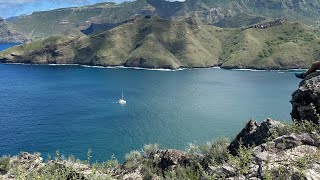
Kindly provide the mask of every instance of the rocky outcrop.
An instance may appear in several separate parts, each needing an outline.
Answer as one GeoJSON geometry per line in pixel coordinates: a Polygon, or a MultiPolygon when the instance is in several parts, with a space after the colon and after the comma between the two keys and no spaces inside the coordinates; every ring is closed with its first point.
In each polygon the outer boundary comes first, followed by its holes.
{"type": "MultiPolygon", "coordinates": [[[[205,156],[201,154],[193,153],[188,153],[183,151],[171,149],[167,149],[169,150],[159,150],[144,157],[146,159],[137,161],[146,161],[150,163],[152,168],[156,169],[159,173],[159,174],[163,174],[166,172],[174,171],[178,168],[184,167],[191,167],[196,169],[199,168],[199,163],[200,163],[204,160],[205,156]]],[[[126,168],[126,164],[129,162],[126,162],[120,171],[116,171],[114,176],[118,179],[144,179],[145,176],[147,172],[146,172],[149,167],[146,167],[142,165],[140,165],[136,168],[133,170],[126,168]]],[[[159,175],[155,175],[158,177],[154,179],[162,179],[159,175]]]]}
{"type": "Polygon", "coordinates": [[[299,134],[293,133],[288,135],[284,135],[259,145],[252,148],[252,153],[247,150],[240,155],[239,156],[235,164],[234,160],[230,160],[219,166],[209,166],[207,170],[206,170],[208,174],[213,176],[218,174],[222,177],[229,179],[296,179],[304,179],[311,180],[320,179],[319,158],[320,153],[319,149],[320,137],[319,133],[315,132],[312,132],[299,134]]]}
{"type": "Polygon", "coordinates": [[[294,134],[286,135],[282,136],[271,141],[260,145],[254,148],[253,151],[254,163],[259,165],[259,170],[257,173],[261,177],[266,177],[268,173],[271,177],[275,177],[287,179],[295,179],[299,178],[306,179],[319,179],[320,177],[318,158],[319,154],[319,147],[320,137],[318,133],[313,132],[313,133],[294,134]],[[313,159],[316,161],[308,161],[308,159],[313,159]]]}
{"type": "Polygon", "coordinates": [[[271,21],[263,22],[250,26],[249,28],[253,28],[262,29],[268,28],[281,25],[287,22],[287,18],[285,17],[277,19],[271,21]]]}
{"type": "Polygon", "coordinates": [[[314,72],[316,73],[309,74],[304,80],[300,82],[298,90],[297,90],[292,94],[292,98],[291,102],[292,106],[292,110],[291,115],[293,120],[296,121],[300,122],[304,120],[311,121],[316,124],[320,124],[320,73],[318,72],[314,72]]]}
{"type": "Polygon", "coordinates": [[[0,43],[20,43],[27,42],[28,40],[28,38],[23,34],[17,31],[5,20],[0,18],[0,43]]]}
{"type": "Polygon", "coordinates": [[[283,125],[279,122],[273,120],[269,118],[265,120],[259,125],[256,120],[251,120],[247,123],[245,127],[230,144],[229,149],[230,153],[234,155],[237,155],[238,150],[241,144],[242,145],[246,147],[247,147],[255,145],[259,145],[265,142],[271,135],[270,130],[283,125]]]}
{"type": "Polygon", "coordinates": [[[158,162],[160,162],[156,165],[163,171],[169,170],[173,170],[178,166],[183,166],[181,167],[191,166],[197,163],[194,162],[199,162],[203,161],[204,156],[200,154],[189,154],[185,152],[177,150],[160,150],[152,156],[152,159],[158,162]]]}
{"type": "Polygon", "coordinates": [[[1,175],[0,173],[0,179],[4,179],[5,180],[10,179],[14,179],[16,175],[15,176],[14,168],[11,167],[22,169],[25,171],[29,171],[33,170],[37,171],[44,167],[46,165],[43,163],[43,159],[40,156],[40,154],[32,154],[25,152],[23,152],[19,155],[14,157],[8,158],[7,166],[9,167],[7,172],[1,175]]]}

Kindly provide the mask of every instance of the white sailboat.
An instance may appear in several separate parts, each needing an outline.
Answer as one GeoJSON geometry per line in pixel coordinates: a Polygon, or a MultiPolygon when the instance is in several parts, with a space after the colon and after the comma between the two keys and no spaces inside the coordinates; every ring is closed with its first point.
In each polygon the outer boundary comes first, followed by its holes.
{"type": "Polygon", "coordinates": [[[126,104],[126,100],[124,99],[123,90],[122,92],[122,96],[118,101],[119,104],[124,105],[126,104]]]}

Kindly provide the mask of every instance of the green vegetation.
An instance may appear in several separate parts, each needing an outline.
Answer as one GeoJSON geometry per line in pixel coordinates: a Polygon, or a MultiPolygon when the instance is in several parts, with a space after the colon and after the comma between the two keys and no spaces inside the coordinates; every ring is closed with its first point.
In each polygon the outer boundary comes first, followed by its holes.
{"type": "Polygon", "coordinates": [[[186,17],[196,17],[205,24],[214,24],[220,27],[236,28],[251,25],[264,20],[278,18],[286,16],[291,21],[297,21],[316,26],[319,22],[318,18],[320,15],[318,9],[320,1],[307,1],[302,3],[294,0],[274,0],[265,2],[256,0],[251,1],[239,0],[228,0],[224,1],[210,0],[190,0],[183,2],[170,2],[163,0],[137,0],[130,2],[125,2],[120,4],[112,3],[100,3],[93,5],[79,7],[65,8],[47,11],[35,12],[30,15],[24,15],[10,20],[11,25],[18,31],[23,32],[29,35],[34,39],[57,35],[81,35],[80,31],[89,27],[92,23],[96,24],[111,23],[120,23],[134,18],[138,15],[157,15],[164,18],[169,19],[173,18],[178,19],[182,19],[186,17]]]}
{"type": "Polygon", "coordinates": [[[10,157],[4,156],[0,158],[0,174],[5,173],[3,174],[7,173],[10,169],[10,157]]]}
{"type": "Polygon", "coordinates": [[[252,162],[253,155],[252,157],[253,152],[253,148],[247,148],[242,145],[240,145],[240,147],[238,151],[238,156],[234,156],[230,154],[227,155],[228,159],[228,161],[233,168],[235,168],[238,176],[247,174],[250,169],[250,167],[253,163],[252,162]]]}
{"type": "Polygon", "coordinates": [[[268,140],[269,141],[284,135],[288,135],[293,133],[300,134],[308,132],[313,132],[320,133],[320,127],[309,121],[305,120],[306,121],[299,122],[287,123],[283,122],[284,125],[282,126],[272,128],[270,131],[271,134],[268,140]]]}
{"type": "Polygon", "coordinates": [[[49,63],[58,64],[76,64],[110,66],[117,66],[122,65],[131,67],[162,68],[169,68],[173,69],[183,67],[208,67],[220,65],[224,68],[280,69],[301,68],[307,68],[320,56],[320,52],[318,49],[320,41],[320,31],[299,23],[289,23],[264,29],[257,29],[253,28],[245,29],[224,29],[206,25],[193,18],[189,18],[180,20],[165,20],[158,17],[150,17],[146,16],[124,24],[111,30],[96,35],[75,37],[56,36],[15,47],[0,53],[0,58],[2,62],[36,63],[43,64],[49,63]]]}
{"type": "Polygon", "coordinates": [[[94,5],[79,7],[65,8],[48,11],[35,12],[30,15],[25,16],[21,16],[15,19],[10,22],[16,29],[22,32],[31,33],[34,39],[56,35],[81,35],[80,30],[84,29],[92,23],[109,23],[122,22],[127,20],[137,12],[143,9],[148,9],[150,8],[147,3],[143,0],[139,0],[132,2],[126,2],[121,4],[109,3],[101,3],[94,5]]]}

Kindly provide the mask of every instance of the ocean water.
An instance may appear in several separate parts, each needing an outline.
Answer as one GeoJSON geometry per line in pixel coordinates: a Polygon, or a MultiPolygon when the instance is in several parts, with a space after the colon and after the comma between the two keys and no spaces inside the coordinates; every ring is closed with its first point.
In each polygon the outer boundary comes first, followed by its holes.
{"type": "Polygon", "coordinates": [[[11,43],[1,44],[0,42],[0,51],[4,50],[13,46],[18,45],[18,43],[11,43]]]}
{"type": "Polygon", "coordinates": [[[293,72],[269,71],[250,71],[213,69],[199,69],[175,71],[155,71],[132,69],[110,68],[95,68],[76,66],[20,65],[0,64],[0,155],[9,154],[14,155],[22,151],[39,152],[45,157],[49,154],[54,155],[57,149],[66,156],[72,154],[79,158],[85,159],[88,148],[92,149],[93,161],[104,161],[108,159],[114,154],[119,160],[123,160],[123,156],[132,150],[141,150],[144,144],[159,143],[161,148],[175,148],[184,150],[191,142],[199,145],[220,137],[232,138],[240,131],[248,120],[252,118],[261,121],[268,117],[284,121],[291,121],[290,116],[291,106],[290,101],[291,95],[298,86],[299,80],[295,78],[293,72]],[[115,103],[120,97],[123,90],[128,105],[122,105],[115,103]]]}

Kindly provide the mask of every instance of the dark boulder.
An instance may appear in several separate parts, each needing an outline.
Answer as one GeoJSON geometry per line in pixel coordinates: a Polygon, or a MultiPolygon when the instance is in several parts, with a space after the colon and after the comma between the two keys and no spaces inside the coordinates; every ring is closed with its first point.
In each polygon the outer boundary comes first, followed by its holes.
{"type": "Polygon", "coordinates": [[[175,167],[190,167],[197,168],[192,166],[196,165],[204,160],[204,155],[195,153],[188,153],[183,151],[171,149],[167,149],[169,150],[159,150],[157,151],[153,154],[148,157],[153,163],[157,168],[161,169],[161,171],[171,171],[175,169],[177,168],[175,167]]]}
{"type": "Polygon", "coordinates": [[[273,120],[269,118],[265,120],[259,125],[255,120],[250,120],[246,125],[245,127],[230,144],[228,148],[230,152],[233,156],[238,154],[238,150],[241,144],[245,147],[254,146],[261,145],[259,144],[265,143],[265,142],[271,135],[271,131],[270,133],[271,128],[276,127],[282,125],[280,122],[273,120]]]}
{"type": "Polygon", "coordinates": [[[320,124],[320,74],[318,71],[307,76],[304,80],[300,82],[299,87],[292,95],[292,101],[291,99],[292,109],[291,116],[294,121],[300,122],[304,120],[310,121],[316,124],[320,124]]]}

